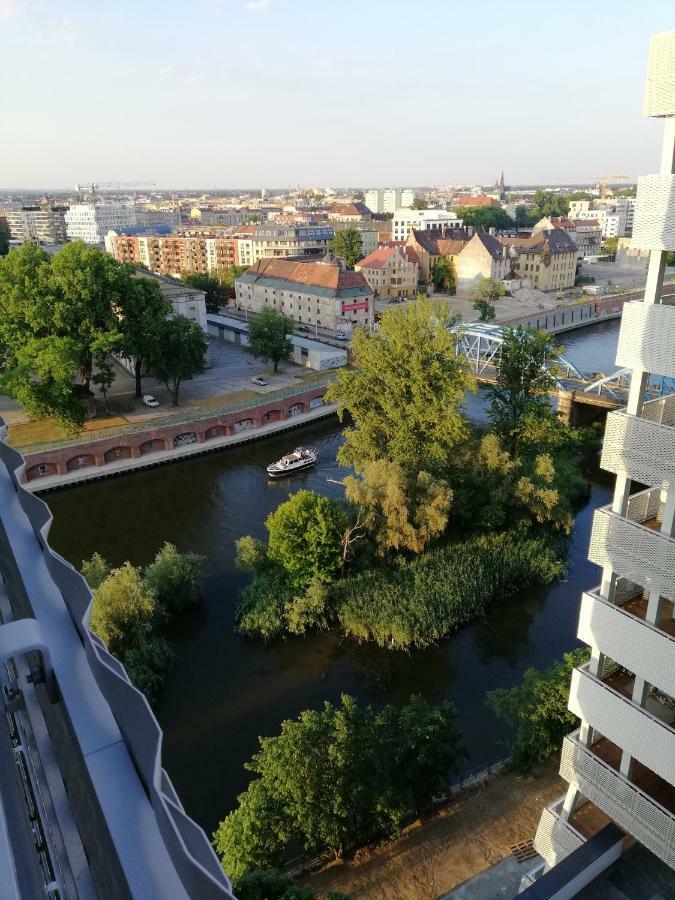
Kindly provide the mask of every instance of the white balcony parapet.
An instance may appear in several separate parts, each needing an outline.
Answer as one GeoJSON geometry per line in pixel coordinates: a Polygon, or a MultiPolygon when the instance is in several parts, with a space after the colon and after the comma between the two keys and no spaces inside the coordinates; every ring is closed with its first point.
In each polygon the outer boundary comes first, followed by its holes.
{"type": "Polygon", "coordinates": [[[631,243],[633,247],[645,250],[662,250],[669,251],[675,249],[675,175],[662,174],[642,176],[638,179],[638,183],[633,230],[631,243]]]}
{"type": "Polygon", "coordinates": [[[649,401],[644,404],[641,415],[641,419],[671,427],[675,427],[675,395],[670,395],[649,401]]]}
{"type": "Polygon", "coordinates": [[[675,68],[675,34],[673,31],[652,36],[649,49],[647,74],[644,99],[644,114],[649,117],[656,117],[675,116],[675,79],[673,75],[675,68]]]}
{"type": "Polygon", "coordinates": [[[598,589],[582,594],[578,633],[578,638],[614,660],[620,660],[622,665],[671,696],[675,696],[675,638],[640,618],[603,598],[598,589]]]}
{"type": "Polygon", "coordinates": [[[628,751],[632,756],[665,780],[672,780],[675,770],[675,731],[664,722],[601,680],[592,675],[587,665],[573,669],[568,707],[576,715],[623,749],[628,751]]]}
{"type": "Polygon", "coordinates": [[[634,496],[631,500],[628,517],[623,517],[612,511],[610,506],[601,507],[594,512],[589,551],[589,560],[599,566],[611,568],[618,575],[644,587],[649,582],[652,590],[658,590],[660,595],[675,600],[675,540],[657,531],[644,526],[640,522],[659,515],[661,507],[660,492],[651,490],[634,496]]]}
{"type": "Polygon", "coordinates": [[[622,322],[617,349],[616,362],[617,366],[646,371],[654,374],[675,377],[675,306],[656,304],[646,304],[640,301],[632,301],[624,304],[622,322]]]}
{"type": "Polygon", "coordinates": [[[578,731],[564,739],[561,758],[560,775],[567,781],[577,786],[583,795],[601,809],[622,828],[632,835],[671,867],[675,867],[675,815],[666,809],[582,744],[578,739],[578,731]]]}
{"type": "Polygon", "coordinates": [[[675,420],[675,395],[645,405],[648,416],[660,415],[665,420],[662,424],[653,418],[629,415],[624,409],[608,413],[600,466],[606,471],[624,475],[643,484],[670,486],[675,479],[675,428],[669,426],[671,417],[675,420]],[[653,408],[653,403],[660,404],[653,408]]]}
{"type": "Polygon", "coordinates": [[[543,809],[532,847],[543,857],[549,867],[553,867],[567,856],[584,844],[585,838],[567,821],[560,816],[564,800],[564,794],[543,809]]]}

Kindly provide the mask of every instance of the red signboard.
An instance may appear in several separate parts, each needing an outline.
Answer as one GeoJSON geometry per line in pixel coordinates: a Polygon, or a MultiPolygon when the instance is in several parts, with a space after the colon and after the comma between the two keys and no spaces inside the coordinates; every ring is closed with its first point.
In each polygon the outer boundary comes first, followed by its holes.
{"type": "Polygon", "coordinates": [[[342,313],[348,312],[364,310],[368,310],[370,304],[366,301],[367,302],[363,302],[351,304],[342,304],[342,313]]]}

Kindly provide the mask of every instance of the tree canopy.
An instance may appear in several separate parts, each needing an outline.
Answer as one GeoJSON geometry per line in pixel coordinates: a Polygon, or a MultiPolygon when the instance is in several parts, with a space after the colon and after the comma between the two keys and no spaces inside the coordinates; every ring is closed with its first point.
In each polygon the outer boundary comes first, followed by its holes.
{"type": "Polygon", "coordinates": [[[419,197],[415,197],[412,202],[411,209],[416,210],[425,210],[429,208],[428,203],[424,198],[419,197]]]}
{"type": "Polygon", "coordinates": [[[164,384],[171,395],[173,406],[178,405],[180,387],[183,382],[191,379],[204,370],[204,362],[208,347],[208,341],[200,326],[185,316],[179,315],[163,320],[158,326],[155,340],[150,349],[148,360],[149,367],[157,379],[164,384]]]}
{"type": "Polygon", "coordinates": [[[555,386],[555,378],[549,366],[558,352],[553,337],[547,333],[518,326],[504,329],[501,353],[496,372],[496,384],[489,389],[491,419],[496,432],[504,442],[510,453],[523,449],[523,440],[534,423],[544,420],[551,422],[556,419],[547,394],[555,386]]]}
{"type": "Polygon", "coordinates": [[[283,721],[280,735],[260,739],[260,750],[246,766],[256,777],[238,798],[238,807],[224,819],[213,837],[225,871],[237,879],[253,870],[281,864],[288,844],[301,845],[309,852],[332,851],[339,855],[347,848],[377,836],[390,834],[398,827],[406,810],[423,811],[446,785],[465,757],[461,733],[456,724],[456,711],[447,701],[435,708],[417,696],[400,708],[388,706],[377,713],[371,706],[361,707],[350,695],[343,695],[338,706],[327,702],[320,711],[306,710],[295,721],[283,721]]]}
{"type": "Polygon", "coordinates": [[[569,211],[569,202],[565,195],[550,191],[541,190],[537,190],[534,195],[533,200],[533,207],[531,210],[531,216],[536,217],[535,221],[543,217],[558,216],[566,216],[569,211]]]}
{"type": "Polygon", "coordinates": [[[473,388],[474,382],[461,357],[456,354],[455,338],[447,329],[450,313],[446,303],[419,297],[416,302],[402,307],[390,307],[383,314],[378,333],[369,333],[361,329],[357,330],[351,346],[356,366],[351,370],[339,369],[337,380],[327,389],[326,400],[337,404],[340,418],[349,413],[355,424],[344,431],[346,439],[337,456],[341,464],[354,467],[360,472],[369,460],[385,459],[433,473],[435,468],[447,466],[451,460],[453,449],[467,438],[468,425],[460,410],[467,390],[473,388]]]}
{"type": "Polygon", "coordinates": [[[469,225],[474,227],[481,226],[486,230],[493,227],[499,230],[508,230],[514,228],[514,222],[508,214],[500,207],[486,206],[474,206],[470,207],[459,207],[454,210],[462,220],[465,226],[469,225]]]}
{"type": "Polygon", "coordinates": [[[269,533],[268,556],[282,567],[291,585],[295,587],[305,587],[314,579],[328,583],[340,572],[341,562],[340,546],[343,531],[346,526],[346,516],[335,501],[311,491],[303,490],[294,494],[267,517],[266,526],[269,533]]]}
{"type": "Polygon", "coordinates": [[[224,285],[217,278],[205,273],[181,273],[181,280],[193,287],[205,293],[205,304],[207,313],[218,314],[220,310],[221,306],[225,305],[230,296],[224,285]]]}
{"type": "Polygon", "coordinates": [[[434,288],[438,292],[442,292],[450,294],[455,294],[456,290],[456,274],[454,260],[450,257],[441,256],[435,262],[431,272],[434,288]]]}
{"type": "Polygon", "coordinates": [[[563,658],[544,670],[529,668],[525,671],[521,684],[508,688],[497,688],[486,695],[487,705],[503,720],[516,728],[512,750],[514,767],[526,771],[558,752],[563,739],[576,725],[578,720],[568,709],[568,699],[572,669],[588,661],[589,648],[581,648],[564,654],[563,658]]]}
{"type": "Polygon", "coordinates": [[[267,360],[272,360],[274,372],[278,371],[279,362],[290,358],[293,353],[293,345],[288,336],[292,333],[295,325],[294,321],[277,310],[271,307],[264,307],[260,313],[249,321],[249,344],[248,349],[254,356],[267,360]]]}
{"type": "Polygon", "coordinates": [[[345,259],[346,263],[348,269],[353,269],[356,262],[362,258],[363,254],[361,233],[355,228],[349,228],[336,231],[334,237],[329,243],[330,250],[337,256],[345,259]]]}
{"type": "Polygon", "coordinates": [[[122,317],[120,323],[122,338],[120,349],[121,354],[134,363],[135,393],[137,398],[142,397],[142,376],[143,368],[152,351],[164,319],[170,314],[172,309],[170,301],[163,294],[158,284],[154,279],[140,276],[132,280],[132,288],[122,298],[119,311],[122,317]]]}
{"type": "Polygon", "coordinates": [[[122,339],[117,310],[123,307],[128,294],[135,290],[131,272],[102,251],[79,242],[66,245],[51,257],[35,245],[26,244],[0,258],[0,352],[4,358],[4,369],[0,380],[2,389],[16,398],[35,419],[52,416],[69,431],[76,431],[81,427],[87,411],[81,398],[88,396],[95,360],[120,347],[122,339]],[[75,383],[79,374],[81,390],[75,383]]]}

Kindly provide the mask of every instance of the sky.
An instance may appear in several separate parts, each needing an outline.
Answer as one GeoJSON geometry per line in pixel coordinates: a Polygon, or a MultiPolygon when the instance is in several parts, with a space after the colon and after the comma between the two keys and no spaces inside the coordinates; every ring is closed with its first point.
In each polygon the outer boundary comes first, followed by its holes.
{"type": "Polygon", "coordinates": [[[0,0],[0,57],[3,73],[0,95],[0,188],[61,188],[88,181],[154,181],[158,188],[200,188],[421,185],[492,183],[503,168],[507,184],[593,181],[606,174],[636,176],[657,171],[662,123],[642,117],[642,104],[649,36],[675,27],[675,0],[564,0],[558,4],[533,0],[199,0],[41,0],[0,0]]]}

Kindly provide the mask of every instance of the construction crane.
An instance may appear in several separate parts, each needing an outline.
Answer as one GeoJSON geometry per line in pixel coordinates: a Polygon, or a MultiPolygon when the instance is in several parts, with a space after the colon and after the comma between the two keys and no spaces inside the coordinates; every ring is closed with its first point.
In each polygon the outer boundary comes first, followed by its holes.
{"type": "Polygon", "coordinates": [[[88,193],[95,198],[99,189],[115,190],[125,188],[135,188],[152,186],[156,185],[154,181],[130,181],[128,182],[101,182],[97,183],[91,182],[85,185],[79,184],[75,184],[75,189],[80,196],[84,193],[88,193]]]}

